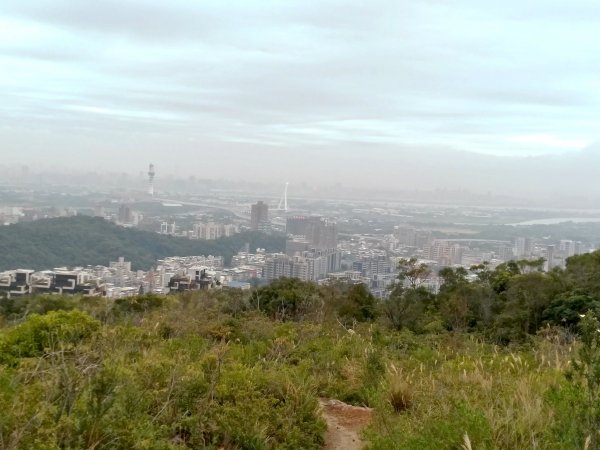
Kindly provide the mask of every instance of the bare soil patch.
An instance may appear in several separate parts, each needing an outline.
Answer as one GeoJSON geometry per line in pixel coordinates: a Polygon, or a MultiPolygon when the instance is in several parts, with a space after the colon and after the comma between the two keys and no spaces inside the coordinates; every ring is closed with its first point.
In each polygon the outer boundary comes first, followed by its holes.
{"type": "Polygon", "coordinates": [[[320,399],[321,412],[327,424],[327,430],[325,438],[325,450],[359,450],[364,447],[364,443],[360,437],[360,432],[370,421],[372,417],[372,409],[370,408],[352,406],[338,400],[330,399],[320,399]]]}

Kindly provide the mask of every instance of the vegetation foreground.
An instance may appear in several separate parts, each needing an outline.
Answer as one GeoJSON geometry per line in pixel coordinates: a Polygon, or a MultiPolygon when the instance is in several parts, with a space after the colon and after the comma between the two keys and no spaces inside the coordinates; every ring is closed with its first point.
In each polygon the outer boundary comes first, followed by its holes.
{"type": "Polygon", "coordinates": [[[282,251],[285,247],[285,235],[269,235],[254,231],[248,231],[215,240],[192,240],[185,238],[158,234],[154,232],[122,227],[97,217],[75,216],[70,217],[39,220],[0,227],[0,271],[13,269],[18,267],[38,270],[66,266],[106,265],[110,261],[121,255],[131,262],[134,270],[141,269],[146,270],[156,263],[157,259],[175,255],[181,256],[198,255],[222,255],[227,265],[233,256],[247,244],[251,249],[264,248],[268,251],[282,251]]]}
{"type": "Polygon", "coordinates": [[[191,293],[174,296],[143,296],[111,302],[102,298],[38,297],[1,301],[0,365],[0,448],[5,449],[314,449],[323,447],[326,425],[319,412],[320,397],[373,408],[373,418],[363,435],[369,449],[597,449],[600,418],[600,326],[594,317],[598,307],[600,253],[573,258],[566,271],[544,274],[525,264],[507,264],[493,271],[476,267],[477,281],[467,281],[462,270],[446,270],[444,288],[435,297],[419,288],[418,279],[427,268],[405,260],[401,276],[407,287],[396,286],[389,300],[379,303],[361,286],[319,286],[286,278],[250,292],[230,290],[191,293]]]}

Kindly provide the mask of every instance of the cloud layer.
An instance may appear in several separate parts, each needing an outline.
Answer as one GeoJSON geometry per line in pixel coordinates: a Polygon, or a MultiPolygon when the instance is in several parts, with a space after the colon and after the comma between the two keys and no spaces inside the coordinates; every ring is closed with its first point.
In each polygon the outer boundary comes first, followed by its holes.
{"type": "MultiPolygon", "coordinates": [[[[423,152],[458,156],[453,150],[512,156],[552,154],[577,150],[598,140],[600,125],[600,5],[596,0],[506,2],[373,0],[369,2],[330,0],[318,1],[223,1],[63,0],[4,0],[0,6],[0,145],[4,162],[46,162],[72,167],[111,167],[118,163],[129,170],[152,161],[170,171],[212,170],[216,176],[279,177],[323,177],[324,170],[312,170],[322,162],[328,170],[335,162],[348,165],[331,176],[343,179],[342,172],[357,173],[374,157],[382,170],[390,170],[386,161],[405,161],[423,152]]],[[[393,170],[381,179],[393,179],[393,170]]]]}

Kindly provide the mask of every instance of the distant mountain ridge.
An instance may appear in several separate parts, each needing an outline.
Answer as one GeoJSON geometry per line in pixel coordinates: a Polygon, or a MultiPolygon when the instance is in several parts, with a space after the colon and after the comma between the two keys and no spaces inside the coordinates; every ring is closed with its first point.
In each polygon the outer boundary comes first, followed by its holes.
{"type": "Polygon", "coordinates": [[[78,216],[67,218],[46,219],[32,222],[0,227],[0,271],[18,268],[41,270],[64,266],[106,265],[120,256],[131,262],[134,269],[148,270],[160,258],[171,256],[212,255],[225,257],[226,264],[248,242],[250,249],[265,248],[269,251],[279,251],[285,248],[285,237],[277,235],[268,235],[258,232],[247,232],[213,241],[191,240],[128,228],[123,228],[99,218],[78,216]]]}

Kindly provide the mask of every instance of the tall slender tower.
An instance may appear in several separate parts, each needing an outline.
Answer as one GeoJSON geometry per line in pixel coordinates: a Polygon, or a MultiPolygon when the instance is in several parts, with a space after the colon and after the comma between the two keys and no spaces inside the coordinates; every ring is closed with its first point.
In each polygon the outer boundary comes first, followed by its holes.
{"type": "Polygon", "coordinates": [[[288,187],[289,183],[287,182],[286,181],[284,191],[279,203],[278,208],[279,210],[288,211],[288,206],[287,197],[288,187]]]}
{"type": "Polygon", "coordinates": [[[155,174],[154,165],[150,163],[149,168],[148,174],[149,184],[148,193],[150,196],[154,196],[154,180],[155,174]]]}

